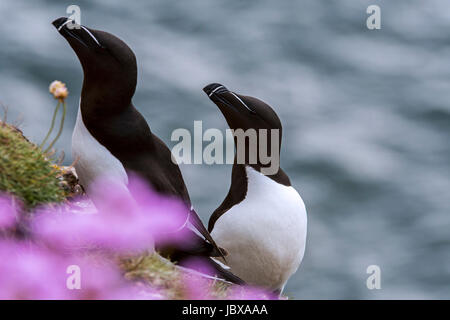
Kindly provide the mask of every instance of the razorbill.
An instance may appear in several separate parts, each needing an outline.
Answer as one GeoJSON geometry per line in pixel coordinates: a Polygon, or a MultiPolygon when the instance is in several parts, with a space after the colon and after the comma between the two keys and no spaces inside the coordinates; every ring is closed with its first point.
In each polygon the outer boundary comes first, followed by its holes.
{"type": "Polygon", "coordinates": [[[163,141],[153,134],[144,118],[133,105],[132,100],[137,85],[137,65],[134,53],[123,41],[111,34],[81,26],[73,27],[73,21],[65,17],[60,17],[52,23],[68,42],[77,55],[82,66],[84,77],[77,120],[72,138],[72,154],[76,162],[75,167],[81,183],[89,196],[91,183],[100,177],[116,178],[126,188],[129,172],[134,173],[147,181],[157,192],[182,199],[189,210],[185,226],[191,235],[182,245],[162,246],[154,245],[160,254],[180,264],[194,256],[215,268],[217,275],[234,282],[242,281],[222,268],[208,257],[224,256],[223,250],[219,249],[192,207],[188,192],[178,165],[172,161],[170,151],[163,141]]]}
{"type": "MultiPolygon", "coordinates": [[[[304,202],[296,190],[291,186],[290,179],[277,163],[276,173],[262,174],[268,165],[263,163],[260,158],[261,140],[258,138],[256,148],[250,148],[246,139],[245,157],[239,164],[236,156],[233,164],[230,190],[222,203],[211,215],[208,228],[218,245],[228,251],[227,262],[232,272],[248,283],[281,293],[289,277],[296,272],[304,256],[307,231],[307,216],[304,202]],[[256,161],[250,161],[253,155],[256,161]]],[[[277,115],[269,105],[255,98],[234,93],[219,84],[210,84],[203,90],[218,107],[232,130],[245,130],[254,129],[260,137],[259,129],[279,129],[279,138],[278,145],[281,145],[281,137],[282,125],[277,115]]],[[[269,145],[275,142],[268,139],[269,145]]],[[[235,135],[235,149],[237,140],[235,135]]],[[[269,146],[266,150],[272,150],[269,146]]]]}

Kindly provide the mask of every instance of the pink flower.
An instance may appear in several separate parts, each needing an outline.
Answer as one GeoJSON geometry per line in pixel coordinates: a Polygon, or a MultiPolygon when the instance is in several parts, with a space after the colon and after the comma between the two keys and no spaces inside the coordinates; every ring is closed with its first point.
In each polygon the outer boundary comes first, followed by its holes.
{"type": "Polygon", "coordinates": [[[68,93],[69,93],[65,84],[60,81],[59,81],[56,80],[52,82],[49,87],[49,92],[53,95],[55,99],[64,100],[66,97],[67,99],[68,93]]]}
{"type": "Polygon", "coordinates": [[[210,295],[211,287],[211,282],[214,277],[214,271],[207,265],[199,259],[192,258],[188,261],[184,263],[184,267],[189,268],[181,274],[182,279],[184,287],[185,298],[191,300],[210,300],[214,298],[210,295]]]}
{"type": "MultiPolygon", "coordinates": [[[[164,295],[157,290],[146,285],[126,281],[112,258],[116,252],[120,254],[152,249],[155,242],[161,244],[188,243],[190,232],[188,228],[189,211],[179,200],[162,196],[156,193],[143,180],[131,176],[127,187],[110,179],[101,179],[94,184],[92,198],[95,208],[86,197],[78,202],[42,207],[29,215],[33,217],[29,242],[25,242],[12,239],[0,241],[0,299],[165,299],[164,295]]],[[[180,273],[184,284],[186,299],[213,299],[211,279],[214,279],[214,271],[202,260],[194,259],[184,266],[190,269],[180,273]]],[[[228,299],[248,299],[252,300],[277,299],[276,295],[257,288],[232,286],[228,299]]],[[[14,227],[16,220],[16,212],[14,200],[6,196],[0,196],[0,230],[14,227]]]]}
{"type": "Polygon", "coordinates": [[[232,300],[278,300],[280,299],[278,295],[272,292],[270,292],[261,288],[254,287],[250,286],[234,286],[231,291],[227,299],[232,300]]]}
{"type": "Polygon", "coordinates": [[[119,270],[111,261],[100,256],[93,257],[65,256],[44,249],[30,243],[18,243],[2,241],[0,245],[0,299],[52,300],[57,299],[81,299],[85,300],[94,299],[162,299],[158,292],[150,289],[138,290],[137,286],[125,280],[119,270]]]}
{"type": "Polygon", "coordinates": [[[64,299],[79,300],[111,300],[140,299],[138,289],[130,283],[125,280],[117,266],[111,261],[102,257],[90,257],[92,258],[71,256],[65,259],[66,265],[65,284],[67,289],[65,294],[64,299]],[[68,270],[71,274],[66,274],[68,270]],[[79,279],[76,278],[79,274],[79,279]]]}
{"type": "Polygon", "coordinates": [[[188,212],[183,204],[177,200],[164,197],[155,193],[143,182],[136,178],[130,178],[128,189],[114,181],[104,179],[97,181],[92,189],[95,190],[92,198],[98,210],[93,213],[89,210],[85,213],[75,210],[69,205],[65,205],[55,208],[48,207],[40,209],[33,225],[34,234],[52,247],[67,249],[82,249],[89,247],[111,250],[122,252],[152,249],[155,241],[159,243],[183,241],[186,236],[186,232],[178,232],[187,222],[188,212]]]}
{"type": "MultiPolygon", "coordinates": [[[[183,265],[191,270],[181,274],[183,281],[186,299],[197,300],[210,300],[215,298],[210,293],[212,289],[212,279],[216,279],[218,281],[223,281],[215,275],[215,271],[201,260],[197,259],[192,259],[183,265]]],[[[279,299],[278,295],[263,289],[250,286],[238,286],[234,285],[229,288],[226,299],[231,300],[277,300],[279,299]]]]}
{"type": "Polygon", "coordinates": [[[8,229],[13,227],[16,223],[16,217],[17,213],[16,210],[15,201],[13,198],[6,195],[1,195],[0,193],[0,230],[3,229],[8,229]]]}
{"type": "Polygon", "coordinates": [[[65,266],[60,258],[31,245],[22,243],[0,242],[0,299],[59,299],[65,296],[67,290],[65,287],[65,266]]]}

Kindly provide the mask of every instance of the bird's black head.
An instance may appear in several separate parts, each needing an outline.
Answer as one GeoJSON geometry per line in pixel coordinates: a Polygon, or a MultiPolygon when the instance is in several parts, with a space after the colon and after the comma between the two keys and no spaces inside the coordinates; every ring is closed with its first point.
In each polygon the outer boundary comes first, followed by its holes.
{"type": "MultiPolygon", "coordinates": [[[[98,97],[102,96],[106,97],[110,97],[114,96],[114,102],[121,104],[130,102],[135,91],[137,80],[137,69],[136,58],[132,50],[121,40],[115,36],[106,32],[92,29],[80,25],[76,25],[74,21],[65,17],[62,17],[57,19],[52,23],[58,31],[68,42],[78,57],[82,66],[84,73],[83,95],[87,95],[91,94],[87,88],[95,88],[98,97]]],[[[111,103],[111,101],[104,101],[104,103],[111,103]]]]}
{"type": "Polygon", "coordinates": [[[275,111],[268,105],[262,101],[253,97],[241,95],[230,91],[224,86],[220,84],[214,83],[205,87],[203,90],[214,103],[218,106],[225,118],[230,128],[235,130],[240,129],[246,130],[249,129],[265,129],[269,130],[274,129],[282,130],[282,125],[275,111]]]}
{"type": "MultiPolygon", "coordinates": [[[[266,148],[266,153],[273,157],[277,155],[279,160],[280,149],[282,136],[282,126],[279,118],[273,109],[268,105],[259,99],[234,93],[221,84],[214,83],[207,86],[203,89],[208,96],[218,107],[224,116],[230,128],[235,131],[241,128],[245,133],[251,129],[255,129],[257,137],[256,148],[249,145],[250,139],[246,139],[245,152],[246,150],[245,160],[245,164],[251,164],[251,158],[256,159],[256,165],[251,166],[258,168],[266,166],[265,161],[261,156],[262,141],[267,141],[266,148]],[[266,132],[266,139],[261,138],[261,130],[266,132]],[[277,133],[275,136],[272,135],[273,131],[277,133]],[[274,147],[278,146],[278,150],[274,147]],[[277,141],[272,140],[277,139],[277,141]]],[[[239,150],[238,141],[235,134],[235,141],[238,154],[239,150]]]]}

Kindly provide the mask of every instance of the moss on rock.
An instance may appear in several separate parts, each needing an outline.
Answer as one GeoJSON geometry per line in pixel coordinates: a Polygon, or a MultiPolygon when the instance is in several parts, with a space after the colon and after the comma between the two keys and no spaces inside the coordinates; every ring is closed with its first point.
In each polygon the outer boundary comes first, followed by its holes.
{"type": "Polygon", "coordinates": [[[58,176],[59,172],[45,156],[41,150],[35,145],[28,141],[18,129],[5,123],[0,121],[0,190],[14,195],[20,198],[26,206],[30,208],[43,203],[60,202],[65,199],[65,192],[60,186],[58,176]]]}
{"type": "Polygon", "coordinates": [[[157,254],[148,253],[135,257],[120,258],[119,264],[124,273],[125,279],[153,288],[157,288],[166,299],[174,300],[179,299],[193,299],[190,295],[190,290],[186,285],[187,278],[191,278],[190,282],[202,283],[206,296],[212,299],[226,299],[232,286],[231,284],[218,280],[211,280],[198,275],[194,272],[190,272],[186,269],[180,268],[171,262],[163,258],[157,254]]]}

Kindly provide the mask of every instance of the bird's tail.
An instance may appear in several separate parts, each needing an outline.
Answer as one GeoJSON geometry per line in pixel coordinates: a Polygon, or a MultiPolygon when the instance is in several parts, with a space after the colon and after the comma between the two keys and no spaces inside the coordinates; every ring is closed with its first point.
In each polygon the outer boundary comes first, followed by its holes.
{"type": "Polygon", "coordinates": [[[195,264],[192,263],[192,256],[187,256],[184,258],[180,258],[178,261],[178,265],[185,268],[195,271],[206,277],[223,281],[238,285],[243,285],[247,284],[240,278],[232,273],[227,266],[219,262],[213,258],[205,257],[198,257],[194,259],[199,263],[195,264]],[[205,269],[209,271],[205,275],[205,269]]]}

